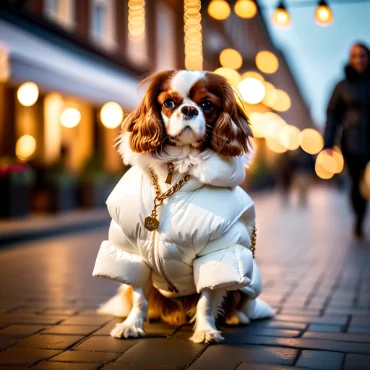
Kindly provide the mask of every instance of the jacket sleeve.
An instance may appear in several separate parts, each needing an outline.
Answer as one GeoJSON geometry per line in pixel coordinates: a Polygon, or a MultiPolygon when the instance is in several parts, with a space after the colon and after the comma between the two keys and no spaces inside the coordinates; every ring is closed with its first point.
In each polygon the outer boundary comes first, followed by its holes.
{"type": "Polygon", "coordinates": [[[92,275],[109,279],[121,283],[131,285],[135,287],[142,287],[146,284],[150,277],[150,269],[145,263],[139,254],[134,253],[134,249],[128,252],[130,244],[128,240],[119,225],[112,219],[109,232],[109,240],[103,241],[100,247],[92,275]]]}
{"type": "Polygon", "coordinates": [[[344,108],[343,103],[341,90],[341,82],[335,88],[329,102],[327,109],[327,119],[324,136],[324,148],[332,148],[334,145],[339,126],[342,125],[344,108]]]}

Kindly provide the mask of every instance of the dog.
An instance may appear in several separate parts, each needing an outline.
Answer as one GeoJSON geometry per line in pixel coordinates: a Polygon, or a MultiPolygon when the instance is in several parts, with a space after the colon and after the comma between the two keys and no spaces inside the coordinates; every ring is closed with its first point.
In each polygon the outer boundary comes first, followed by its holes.
{"type": "Polygon", "coordinates": [[[178,70],[158,72],[143,81],[149,85],[139,107],[125,118],[117,145],[124,162],[132,166],[119,182],[107,200],[107,207],[112,218],[108,240],[102,242],[92,275],[110,279],[122,284],[117,295],[101,306],[98,312],[127,318],[110,332],[112,336],[118,338],[130,338],[144,336],[144,321],[160,319],[170,324],[180,325],[186,322],[194,322],[194,333],[190,339],[196,343],[222,342],[223,338],[215,320],[223,319],[227,324],[247,324],[252,319],[272,317],[275,311],[258,297],[262,288],[260,275],[254,256],[256,236],[254,201],[239,186],[245,178],[245,167],[250,160],[252,132],[243,105],[236,92],[224,77],[211,72],[178,70]]]}

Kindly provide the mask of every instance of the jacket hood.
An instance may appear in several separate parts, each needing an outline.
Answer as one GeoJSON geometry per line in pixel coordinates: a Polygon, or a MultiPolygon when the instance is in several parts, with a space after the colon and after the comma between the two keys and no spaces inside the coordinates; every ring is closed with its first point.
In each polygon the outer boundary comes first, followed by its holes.
{"type": "Polygon", "coordinates": [[[149,178],[152,178],[148,169],[152,166],[161,177],[167,175],[167,163],[172,162],[177,172],[181,174],[188,172],[194,177],[199,180],[200,183],[219,187],[233,187],[241,184],[245,178],[245,169],[251,162],[252,155],[246,155],[228,158],[219,156],[213,151],[209,149],[201,152],[197,149],[186,146],[180,147],[165,145],[160,152],[143,154],[136,153],[131,150],[129,143],[131,133],[125,133],[120,136],[118,143],[118,150],[126,165],[136,165],[142,168],[149,178]]]}
{"type": "Polygon", "coordinates": [[[344,70],[345,71],[345,75],[348,80],[353,81],[370,80],[370,67],[369,67],[365,70],[364,74],[359,74],[352,66],[348,65],[347,65],[344,70]]]}

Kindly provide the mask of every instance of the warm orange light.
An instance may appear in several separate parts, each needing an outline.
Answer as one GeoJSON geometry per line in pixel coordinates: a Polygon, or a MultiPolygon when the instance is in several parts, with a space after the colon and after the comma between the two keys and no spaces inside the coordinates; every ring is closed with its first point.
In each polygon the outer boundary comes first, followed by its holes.
{"type": "Polygon", "coordinates": [[[234,9],[235,12],[239,17],[248,19],[249,18],[253,18],[257,13],[257,7],[255,2],[251,0],[237,0],[234,9]]]}
{"type": "Polygon", "coordinates": [[[81,119],[81,114],[78,109],[72,108],[67,108],[61,113],[60,120],[61,125],[67,128],[72,128],[78,125],[81,119]]]}
{"type": "Polygon", "coordinates": [[[24,160],[29,159],[34,153],[36,149],[36,141],[34,137],[30,135],[23,135],[17,140],[15,149],[16,155],[19,159],[24,160]]]}
{"type": "Polygon", "coordinates": [[[259,73],[254,71],[247,71],[241,75],[241,80],[243,80],[247,78],[253,78],[258,80],[264,83],[265,81],[264,77],[259,73]]]}
{"type": "Polygon", "coordinates": [[[271,107],[275,110],[279,112],[284,112],[290,109],[291,105],[291,101],[289,96],[285,91],[278,89],[276,89],[275,91],[276,97],[276,99],[274,105],[271,107]]]}
{"type": "Polygon", "coordinates": [[[230,48],[226,49],[225,49],[221,52],[219,57],[220,63],[223,67],[229,68],[237,70],[238,69],[242,66],[243,60],[241,55],[237,50],[230,48]]]}
{"type": "Polygon", "coordinates": [[[300,144],[300,131],[297,127],[290,125],[286,125],[288,126],[283,127],[281,131],[280,130],[279,141],[280,143],[289,150],[297,150],[300,144]]]}
{"type": "Polygon", "coordinates": [[[259,70],[260,70],[265,73],[269,74],[273,74],[274,73],[278,70],[279,64],[277,57],[271,52],[267,51],[260,51],[256,56],[256,64],[259,70]]]}
{"type": "Polygon", "coordinates": [[[27,83],[23,83],[18,89],[17,92],[17,96],[18,100],[23,106],[27,106],[27,107],[31,106],[37,101],[39,94],[39,90],[37,84],[33,82],[25,82],[27,83]]]}
{"type": "Polygon", "coordinates": [[[286,9],[286,8],[283,2],[280,2],[280,3],[274,12],[272,16],[272,21],[275,25],[279,27],[286,28],[290,26],[291,24],[291,19],[290,15],[286,9]]]}
{"type": "Polygon", "coordinates": [[[369,161],[365,169],[365,171],[363,179],[361,182],[360,187],[361,193],[365,199],[370,199],[370,161],[369,161]]]}
{"type": "Polygon", "coordinates": [[[330,8],[326,2],[327,1],[320,1],[315,11],[314,17],[317,24],[324,26],[330,25],[333,22],[334,18],[333,13],[330,8]]]}
{"type": "Polygon", "coordinates": [[[260,81],[254,78],[247,78],[245,79],[239,83],[238,88],[243,99],[246,103],[251,104],[256,104],[261,103],[265,96],[265,88],[264,84],[260,81]]]}
{"type": "Polygon", "coordinates": [[[332,178],[334,174],[330,172],[327,172],[316,160],[315,167],[315,171],[318,177],[322,178],[323,179],[328,179],[332,178]]]}
{"type": "Polygon", "coordinates": [[[231,11],[229,4],[224,0],[212,0],[209,5],[208,8],[208,14],[213,18],[217,20],[223,20],[227,19],[230,15],[231,11]]]}
{"type": "Polygon", "coordinates": [[[264,119],[263,114],[257,112],[253,112],[249,114],[249,117],[253,134],[255,138],[261,138],[265,137],[266,125],[266,123],[264,119]]]}
{"type": "Polygon", "coordinates": [[[308,153],[311,154],[315,154],[319,153],[322,149],[324,145],[324,141],[322,135],[317,131],[313,129],[309,128],[308,129],[304,129],[301,133],[300,138],[300,144],[303,150],[308,153]]]}
{"type": "Polygon", "coordinates": [[[123,117],[123,111],[119,104],[115,102],[109,102],[104,104],[100,112],[100,116],[102,124],[107,128],[112,129],[118,127],[122,121],[123,117]]]}
{"type": "Polygon", "coordinates": [[[262,102],[265,105],[270,108],[274,108],[273,107],[276,103],[277,99],[277,95],[275,87],[270,83],[268,82],[264,82],[266,94],[265,93],[265,97],[262,102]]]}
{"type": "Polygon", "coordinates": [[[275,137],[267,137],[266,140],[267,147],[272,151],[276,153],[283,153],[287,151],[287,147],[286,149],[275,137]]]}
{"type": "Polygon", "coordinates": [[[339,147],[337,146],[335,146],[332,154],[335,161],[336,161],[337,169],[336,173],[339,173],[343,171],[344,165],[344,159],[341,151],[339,147]]]}
{"type": "Polygon", "coordinates": [[[226,78],[230,84],[231,84],[236,87],[239,84],[240,80],[240,74],[236,71],[230,68],[220,67],[213,72],[226,78]]]}
{"type": "Polygon", "coordinates": [[[144,36],[145,30],[145,0],[128,0],[128,25],[129,37],[135,41],[139,38],[144,36]]]}
{"type": "Polygon", "coordinates": [[[333,174],[337,173],[337,164],[332,154],[325,150],[322,150],[318,155],[316,159],[316,163],[323,169],[327,172],[333,174]]]}

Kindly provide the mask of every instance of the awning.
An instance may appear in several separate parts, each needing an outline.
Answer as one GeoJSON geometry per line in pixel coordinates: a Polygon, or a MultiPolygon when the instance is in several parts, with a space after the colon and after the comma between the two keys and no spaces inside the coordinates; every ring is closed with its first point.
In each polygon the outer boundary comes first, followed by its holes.
{"type": "Polygon", "coordinates": [[[141,97],[137,88],[138,81],[136,77],[124,71],[111,67],[107,63],[101,62],[96,58],[91,58],[76,48],[64,48],[50,41],[33,34],[9,22],[0,19],[0,82],[8,81],[18,83],[33,81],[38,85],[41,91],[47,92],[56,91],[66,94],[76,96],[100,105],[108,101],[116,101],[126,110],[133,110],[138,106],[141,97]]]}

